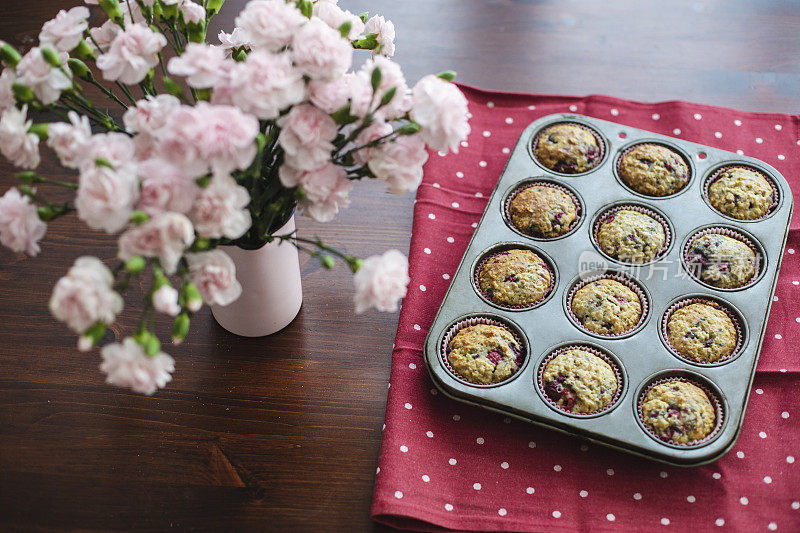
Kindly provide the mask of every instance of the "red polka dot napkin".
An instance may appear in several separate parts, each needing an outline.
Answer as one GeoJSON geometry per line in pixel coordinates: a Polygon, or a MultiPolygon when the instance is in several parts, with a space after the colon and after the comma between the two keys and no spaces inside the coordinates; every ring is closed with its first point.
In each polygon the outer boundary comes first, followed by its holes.
{"type": "Polygon", "coordinates": [[[458,154],[445,157],[432,153],[417,195],[411,249],[411,282],[402,310],[394,349],[382,447],[376,477],[372,516],[377,521],[397,527],[420,530],[543,531],[657,530],[800,531],[800,364],[795,349],[800,340],[800,218],[795,214],[750,401],[741,434],[731,452],[714,464],[693,468],[669,467],[451,400],[438,393],[428,376],[421,353],[425,336],[499,175],[521,131],[533,120],[548,114],[571,111],[760,158],[781,171],[800,198],[800,116],[750,113],[678,101],[646,104],[602,96],[570,97],[493,93],[463,87],[470,104],[472,133],[458,154]]]}

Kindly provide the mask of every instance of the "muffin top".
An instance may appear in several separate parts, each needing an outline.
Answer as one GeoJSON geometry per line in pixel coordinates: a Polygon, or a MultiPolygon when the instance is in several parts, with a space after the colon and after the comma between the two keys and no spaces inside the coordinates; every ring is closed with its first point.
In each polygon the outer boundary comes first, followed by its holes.
{"type": "Polygon", "coordinates": [[[635,146],[622,156],[618,166],[618,171],[621,179],[632,189],[642,194],[650,196],[667,196],[678,192],[689,182],[689,168],[681,155],[663,145],[652,143],[644,143],[635,146]]]}
{"type": "Polygon", "coordinates": [[[510,249],[493,255],[483,263],[478,276],[479,287],[486,297],[498,304],[514,306],[525,306],[534,304],[543,298],[550,288],[552,279],[550,271],[543,259],[533,251],[526,249],[510,249]]]}
{"type": "Polygon", "coordinates": [[[610,256],[625,262],[636,263],[643,263],[654,259],[664,247],[666,240],[666,236],[662,224],[650,216],[637,211],[622,209],[606,216],[599,223],[599,229],[597,235],[597,242],[603,252],[610,256]]]}
{"type": "Polygon", "coordinates": [[[509,204],[510,221],[515,228],[528,235],[539,238],[553,238],[566,234],[577,217],[577,207],[572,197],[561,189],[542,185],[533,185],[522,190],[513,197],[509,204]]]}
{"type": "Polygon", "coordinates": [[[585,172],[595,167],[600,161],[601,151],[596,137],[587,129],[576,124],[560,123],[547,127],[538,134],[534,153],[538,161],[547,168],[560,173],[573,174],[585,172]]]}
{"type": "Polygon", "coordinates": [[[615,280],[603,278],[587,284],[575,292],[572,298],[571,307],[572,312],[584,327],[590,331],[604,335],[620,335],[634,328],[638,323],[642,315],[642,304],[637,294],[625,285],[615,280]]]}
{"type": "Polygon", "coordinates": [[[768,180],[760,172],[744,167],[735,166],[726,168],[719,172],[718,176],[708,188],[708,198],[712,206],[722,213],[740,220],[753,220],[761,218],[767,214],[773,202],[774,191],[768,180]]]}
{"type": "Polygon", "coordinates": [[[701,363],[713,363],[730,355],[737,345],[737,330],[727,313],[711,305],[700,303],[693,303],[682,307],[673,312],[666,323],[667,339],[670,344],[679,354],[688,359],[701,363]]]}
{"type": "Polygon", "coordinates": [[[643,422],[659,437],[680,444],[688,444],[702,439],[709,435],[714,430],[716,423],[716,413],[714,407],[704,391],[694,384],[675,379],[668,382],[656,385],[647,392],[642,405],[643,422]]]}
{"type": "Polygon", "coordinates": [[[466,327],[458,331],[449,342],[447,359],[454,371],[467,381],[480,384],[498,383],[512,376],[518,369],[521,363],[522,350],[512,333],[506,328],[493,325],[478,324],[466,327]]]}
{"type": "Polygon", "coordinates": [[[617,378],[613,369],[606,361],[589,351],[578,348],[571,348],[557,355],[545,366],[542,378],[545,395],[563,409],[576,414],[589,414],[604,408],[612,402],[618,388],[617,378]]]}
{"type": "Polygon", "coordinates": [[[746,285],[755,274],[756,256],[752,249],[742,241],[725,235],[710,233],[696,238],[692,241],[687,254],[687,260],[691,269],[707,284],[720,288],[737,288],[746,285]]]}

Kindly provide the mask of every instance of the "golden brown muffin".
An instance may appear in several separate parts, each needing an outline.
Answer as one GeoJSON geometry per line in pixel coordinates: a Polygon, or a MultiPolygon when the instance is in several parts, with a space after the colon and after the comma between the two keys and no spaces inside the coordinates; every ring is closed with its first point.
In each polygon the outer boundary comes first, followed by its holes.
{"type": "Polygon", "coordinates": [[[737,330],[727,313],[711,305],[700,303],[693,303],[678,309],[672,313],[666,324],[667,340],[677,353],[686,358],[701,363],[713,363],[731,355],[737,344],[737,330]]]}
{"type": "Polygon", "coordinates": [[[688,183],[690,175],[688,165],[678,153],[662,145],[653,143],[644,143],[635,146],[622,156],[618,166],[618,172],[620,177],[630,188],[644,195],[660,197],[670,195],[678,192],[688,183]]]}
{"type": "Polygon", "coordinates": [[[545,395],[560,407],[566,411],[578,414],[591,414],[610,405],[616,394],[618,387],[617,377],[611,365],[590,351],[578,348],[571,348],[559,354],[546,364],[543,372],[542,379],[545,395]]]}
{"type": "Polygon", "coordinates": [[[577,217],[578,209],[572,197],[564,191],[553,187],[541,185],[532,185],[517,193],[509,203],[509,212],[511,224],[520,231],[533,237],[542,238],[553,238],[566,234],[577,217]]]}
{"type": "Polygon", "coordinates": [[[663,439],[679,444],[689,444],[707,437],[714,429],[716,425],[716,414],[715,409],[705,392],[699,386],[676,379],[652,387],[647,393],[643,402],[641,412],[645,424],[654,434],[663,439]]]}
{"type": "Polygon", "coordinates": [[[518,370],[522,362],[522,352],[521,348],[510,331],[500,326],[480,324],[466,327],[458,331],[448,344],[447,360],[454,371],[463,378],[471,383],[486,384],[497,383],[509,378],[518,370]]]}
{"type": "Polygon", "coordinates": [[[535,156],[542,165],[551,170],[562,173],[571,174],[583,173],[597,166],[601,159],[601,150],[596,137],[586,128],[571,123],[559,123],[546,128],[539,133],[535,147],[535,156]]]}
{"type": "Polygon", "coordinates": [[[754,220],[764,217],[768,212],[773,202],[774,191],[768,180],[759,172],[744,167],[734,166],[723,169],[708,189],[708,199],[712,206],[720,212],[724,214],[740,220],[754,220]]]}
{"type": "Polygon", "coordinates": [[[597,235],[597,242],[601,250],[608,255],[625,262],[636,263],[644,263],[653,259],[665,248],[666,236],[663,225],[653,218],[638,211],[622,209],[603,218],[599,223],[599,229],[597,235]]]}
{"type": "Polygon", "coordinates": [[[745,285],[756,275],[756,256],[752,249],[742,241],[725,235],[711,233],[700,236],[693,240],[688,250],[686,259],[690,270],[704,282],[719,288],[737,288],[745,285]]]}
{"type": "Polygon", "coordinates": [[[615,280],[603,278],[587,284],[576,291],[572,298],[571,307],[572,312],[582,325],[590,331],[604,335],[620,335],[634,328],[642,317],[642,304],[637,294],[625,285],[615,280]]]}
{"type": "Polygon", "coordinates": [[[531,250],[523,249],[511,249],[495,254],[484,262],[478,275],[479,288],[487,298],[500,305],[517,306],[526,306],[534,304],[543,298],[550,288],[552,280],[550,269],[541,257],[531,250]]]}

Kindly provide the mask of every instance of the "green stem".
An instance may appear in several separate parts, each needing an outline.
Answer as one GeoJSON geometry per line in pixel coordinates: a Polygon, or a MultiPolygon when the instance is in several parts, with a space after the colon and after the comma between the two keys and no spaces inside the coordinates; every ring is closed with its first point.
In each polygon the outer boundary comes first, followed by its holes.
{"type": "Polygon", "coordinates": [[[115,101],[125,109],[128,109],[128,106],[121,100],[111,91],[102,85],[93,78],[88,81],[94,85],[98,88],[107,96],[115,101]]]}

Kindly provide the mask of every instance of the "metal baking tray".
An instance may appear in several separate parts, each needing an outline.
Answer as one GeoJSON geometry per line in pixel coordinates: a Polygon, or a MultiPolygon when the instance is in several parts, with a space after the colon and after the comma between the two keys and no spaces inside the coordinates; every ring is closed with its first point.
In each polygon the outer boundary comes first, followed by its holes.
{"type": "Polygon", "coordinates": [[[766,327],[791,218],[793,199],[788,184],[778,171],[761,160],[610,122],[576,114],[553,114],[536,120],[523,131],[496,185],[425,340],[425,363],[437,388],[451,398],[661,462],[681,466],[695,466],[714,461],[731,449],[740,431],[766,327]],[[536,383],[539,365],[548,354],[565,343],[585,344],[611,353],[623,372],[622,395],[613,407],[593,416],[575,416],[556,409],[547,402],[536,383]],[[681,446],[659,440],[646,431],[636,411],[640,392],[657,378],[674,376],[691,378],[715,392],[723,410],[722,425],[712,439],[697,446],[681,446]],[[660,332],[662,315],[678,299],[689,296],[709,297],[725,302],[737,312],[743,327],[743,345],[736,356],[718,365],[700,365],[678,358],[667,348],[660,332]],[[469,317],[486,317],[506,322],[522,337],[525,352],[523,364],[512,377],[496,385],[473,385],[457,377],[442,360],[444,335],[451,326],[469,317]],[[638,282],[649,298],[649,310],[641,328],[623,338],[606,338],[588,333],[574,325],[566,311],[566,295],[579,277],[592,270],[623,272],[638,282]],[[556,281],[549,296],[537,307],[527,310],[502,309],[481,296],[475,288],[473,277],[475,267],[488,251],[503,243],[515,243],[533,249],[552,263],[556,281]],[[673,241],[667,253],[657,261],[638,267],[627,266],[602,255],[591,238],[592,224],[598,212],[618,202],[630,202],[653,208],[669,221],[673,241]],[[763,254],[759,279],[741,289],[722,290],[703,284],[688,274],[681,258],[684,242],[699,229],[709,226],[735,229],[755,242],[763,254]],[[565,236],[549,240],[527,237],[506,223],[504,204],[508,194],[523,181],[542,178],[572,190],[583,206],[577,227],[565,236]],[[722,165],[739,163],[755,167],[771,178],[779,193],[778,204],[767,216],[756,221],[739,221],[721,214],[710,206],[703,196],[704,181],[722,165]],[[616,157],[633,144],[650,141],[665,145],[682,153],[691,171],[690,182],[676,195],[659,198],[643,196],[625,187],[616,174],[616,157]],[[539,165],[531,148],[539,130],[557,122],[578,123],[596,131],[606,146],[602,162],[590,171],[579,175],[559,174],[539,165]]]}

